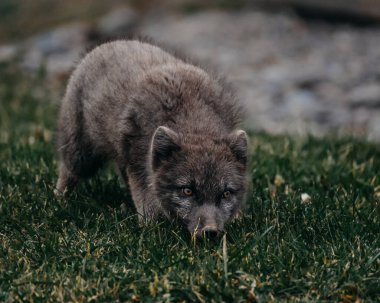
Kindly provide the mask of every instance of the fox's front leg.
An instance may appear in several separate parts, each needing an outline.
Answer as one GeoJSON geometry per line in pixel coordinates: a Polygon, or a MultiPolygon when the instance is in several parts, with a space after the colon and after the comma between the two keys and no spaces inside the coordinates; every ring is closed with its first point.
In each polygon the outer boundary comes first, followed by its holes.
{"type": "Polygon", "coordinates": [[[128,178],[129,182],[129,186],[138,216],[139,224],[144,225],[148,224],[153,221],[156,220],[160,213],[160,209],[159,204],[155,195],[150,185],[133,175],[129,175],[128,178]]]}
{"type": "Polygon", "coordinates": [[[60,163],[59,168],[59,175],[56,186],[54,192],[56,196],[60,196],[72,191],[80,179],[67,169],[63,163],[60,163]]]}

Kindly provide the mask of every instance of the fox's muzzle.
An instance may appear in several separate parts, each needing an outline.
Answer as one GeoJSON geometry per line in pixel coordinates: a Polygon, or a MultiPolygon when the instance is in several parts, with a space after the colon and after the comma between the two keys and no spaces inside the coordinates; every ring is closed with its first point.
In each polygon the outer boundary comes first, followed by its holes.
{"type": "Polygon", "coordinates": [[[194,236],[199,237],[203,236],[209,238],[214,238],[223,230],[224,224],[223,220],[221,220],[221,216],[219,215],[219,211],[217,207],[213,205],[204,204],[193,211],[191,215],[192,220],[188,224],[188,229],[194,236]]]}

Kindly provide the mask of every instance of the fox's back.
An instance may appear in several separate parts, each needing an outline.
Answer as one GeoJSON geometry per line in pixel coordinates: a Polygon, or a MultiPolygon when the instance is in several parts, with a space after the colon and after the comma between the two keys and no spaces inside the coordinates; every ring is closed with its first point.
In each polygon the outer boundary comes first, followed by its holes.
{"type": "Polygon", "coordinates": [[[84,58],[72,74],[62,106],[62,111],[69,122],[77,128],[83,128],[85,134],[94,145],[102,152],[109,154],[116,152],[115,144],[119,144],[120,137],[125,135],[135,137],[140,134],[150,137],[158,126],[166,125],[181,132],[208,133],[213,136],[221,132],[228,131],[236,127],[239,119],[240,109],[233,98],[221,83],[210,75],[203,69],[177,58],[156,46],[137,41],[115,41],[98,46],[84,58]]]}
{"type": "Polygon", "coordinates": [[[121,91],[118,85],[123,85],[124,89],[128,89],[138,81],[140,76],[149,69],[155,66],[164,64],[168,62],[174,62],[178,60],[158,47],[145,43],[137,41],[129,41],[119,40],[100,45],[88,54],[86,56],[77,67],[72,76],[70,82],[79,82],[86,85],[90,91],[94,93],[102,91],[103,88],[108,88],[101,85],[108,85],[109,91],[113,90],[121,91]]]}
{"type": "Polygon", "coordinates": [[[106,147],[112,145],[118,135],[115,131],[115,126],[123,109],[127,105],[132,93],[145,73],[156,66],[178,61],[175,57],[164,51],[158,47],[145,43],[137,41],[114,41],[100,46],[91,51],[81,62],[71,76],[64,99],[61,106],[68,109],[61,111],[72,116],[81,119],[76,123],[85,123],[88,136],[93,138],[106,147]],[[78,117],[78,113],[82,114],[78,117]]]}

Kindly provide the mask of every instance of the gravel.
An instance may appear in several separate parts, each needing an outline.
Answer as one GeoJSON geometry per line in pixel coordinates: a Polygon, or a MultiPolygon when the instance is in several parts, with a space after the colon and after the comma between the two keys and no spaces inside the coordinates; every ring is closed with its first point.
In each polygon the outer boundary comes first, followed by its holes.
{"type": "Polygon", "coordinates": [[[272,133],[311,134],[317,135],[344,134],[364,136],[371,140],[380,141],[380,27],[355,27],[343,24],[336,25],[305,21],[291,14],[250,11],[227,12],[211,10],[188,15],[174,14],[153,14],[142,17],[129,8],[119,8],[104,16],[94,25],[79,23],[65,25],[41,34],[15,45],[0,46],[0,61],[19,53],[23,53],[23,66],[28,69],[37,69],[44,63],[51,78],[68,75],[91,43],[89,36],[102,40],[128,36],[132,33],[150,37],[187,54],[209,67],[225,75],[235,88],[238,96],[246,106],[247,118],[244,125],[249,129],[267,131],[272,133]]]}
{"type": "Polygon", "coordinates": [[[234,13],[215,11],[208,11],[183,17],[175,16],[147,19],[140,25],[140,32],[183,51],[224,73],[235,86],[238,95],[246,105],[248,116],[245,124],[248,128],[264,130],[273,133],[292,133],[301,134],[312,133],[316,135],[345,134],[363,135],[372,140],[380,140],[380,134],[378,125],[380,114],[380,28],[357,28],[346,25],[332,25],[320,23],[308,23],[290,14],[274,14],[252,11],[234,13]]]}

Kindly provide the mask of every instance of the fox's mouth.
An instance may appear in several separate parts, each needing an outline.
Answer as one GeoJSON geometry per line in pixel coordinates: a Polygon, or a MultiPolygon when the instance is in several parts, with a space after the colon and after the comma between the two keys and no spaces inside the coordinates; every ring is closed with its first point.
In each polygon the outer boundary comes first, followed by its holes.
{"type": "Polygon", "coordinates": [[[217,239],[218,237],[221,233],[219,230],[205,229],[202,230],[194,231],[191,235],[193,241],[196,241],[196,239],[200,239],[211,240],[217,239]]]}
{"type": "Polygon", "coordinates": [[[198,238],[202,237],[207,238],[216,238],[221,232],[221,230],[219,230],[216,224],[208,224],[202,227],[200,227],[200,218],[197,223],[197,224],[193,230],[190,230],[192,237],[196,237],[198,238]]]}

